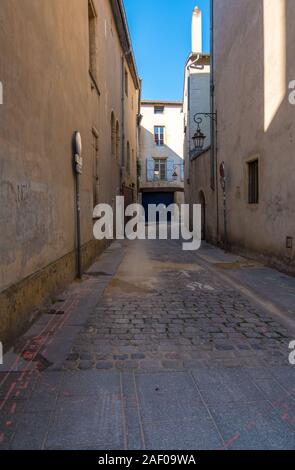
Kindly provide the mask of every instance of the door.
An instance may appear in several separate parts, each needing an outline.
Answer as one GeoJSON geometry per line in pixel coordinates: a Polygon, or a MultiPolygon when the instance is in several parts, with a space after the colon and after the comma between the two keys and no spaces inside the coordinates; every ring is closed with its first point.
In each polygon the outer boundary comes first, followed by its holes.
{"type": "MultiPolygon", "coordinates": [[[[174,202],[174,193],[172,192],[144,192],[142,195],[142,204],[144,208],[145,212],[146,222],[148,219],[148,209],[149,205],[153,204],[160,205],[158,204],[163,204],[167,207],[171,204],[175,203],[174,202]]],[[[171,221],[171,215],[169,212],[168,217],[168,221],[171,221]]]]}

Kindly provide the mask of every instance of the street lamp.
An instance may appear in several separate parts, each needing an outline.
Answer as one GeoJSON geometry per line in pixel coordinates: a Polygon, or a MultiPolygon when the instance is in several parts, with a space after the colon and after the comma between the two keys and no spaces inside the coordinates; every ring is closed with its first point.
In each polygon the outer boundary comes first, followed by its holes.
{"type": "Polygon", "coordinates": [[[197,129],[196,132],[192,138],[196,150],[200,152],[203,149],[205,140],[206,140],[206,136],[204,134],[201,130],[200,125],[203,121],[203,119],[199,116],[203,116],[210,119],[216,123],[217,123],[217,113],[196,113],[194,116],[194,120],[197,125],[197,129]]]}
{"type": "Polygon", "coordinates": [[[195,149],[198,151],[202,151],[206,137],[202,131],[201,130],[200,125],[202,122],[202,118],[199,118],[194,121],[197,123],[197,129],[192,139],[194,143],[195,149]]]}

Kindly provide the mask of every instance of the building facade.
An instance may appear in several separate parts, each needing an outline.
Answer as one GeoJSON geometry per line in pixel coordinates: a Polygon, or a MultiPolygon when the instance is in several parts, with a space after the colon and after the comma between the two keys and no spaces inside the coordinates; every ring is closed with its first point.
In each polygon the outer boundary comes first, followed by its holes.
{"type": "Polygon", "coordinates": [[[217,151],[214,164],[215,170],[214,192],[211,187],[210,157],[198,172],[194,171],[190,178],[197,182],[197,192],[204,190],[210,195],[214,193],[214,210],[206,200],[207,211],[213,215],[208,222],[210,237],[218,243],[225,244],[233,251],[251,256],[287,272],[295,273],[295,221],[294,165],[295,109],[292,98],[292,85],[295,75],[295,60],[292,52],[295,39],[294,23],[295,15],[295,2],[287,0],[256,0],[254,9],[251,1],[237,0],[222,0],[213,3],[214,85],[214,107],[217,112],[217,151]],[[225,170],[225,189],[226,205],[223,204],[223,188],[220,183],[219,168],[223,161],[225,170]]]}
{"type": "Polygon", "coordinates": [[[141,101],[140,147],[140,192],[141,200],[146,211],[149,204],[158,204],[162,203],[166,205],[174,203],[179,203],[183,202],[184,180],[183,141],[183,121],[182,102],[158,101],[141,101]]]}
{"type": "Polygon", "coordinates": [[[75,180],[73,169],[72,140],[75,131],[79,131],[82,138],[83,171],[80,180],[82,262],[84,267],[90,264],[103,248],[104,244],[93,239],[93,207],[100,202],[114,204],[116,195],[127,193],[136,201],[136,159],[138,152],[138,124],[140,85],[137,73],[122,0],[51,0],[51,2],[2,0],[0,14],[0,39],[1,43],[0,78],[3,88],[3,103],[0,107],[0,164],[1,170],[0,191],[1,195],[0,218],[1,231],[0,254],[0,338],[6,347],[28,324],[30,312],[45,299],[52,296],[76,275],[76,225],[75,180]]]}
{"type": "Polygon", "coordinates": [[[211,127],[210,118],[204,114],[210,112],[210,54],[203,53],[202,38],[202,11],[197,7],[195,7],[192,14],[192,25],[191,29],[192,45],[192,50],[185,64],[184,79],[184,146],[185,168],[185,201],[191,206],[194,204],[201,204],[202,208],[202,238],[213,241],[214,237],[212,229],[214,225],[215,208],[214,201],[214,194],[209,183],[210,179],[211,143],[211,127]],[[195,148],[194,142],[193,138],[198,127],[197,121],[199,126],[205,137],[202,150],[195,148]]]}

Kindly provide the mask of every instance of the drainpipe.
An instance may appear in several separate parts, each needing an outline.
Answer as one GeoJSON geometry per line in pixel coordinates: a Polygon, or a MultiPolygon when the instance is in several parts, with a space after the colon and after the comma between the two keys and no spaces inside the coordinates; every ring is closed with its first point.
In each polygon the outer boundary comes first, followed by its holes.
{"type": "Polygon", "coordinates": [[[136,166],[137,196],[137,202],[141,202],[143,201],[139,201],[140,183],[140,178],[138,174],[138,168],[139,162],[138,164],[139,161],[141,165],[141,151],[140,147],[141,127],[141,122],[142,118],[141,111],[141,95],[142,85],[142,81],[140,78],[140,84],[138,96],[138,102],[137,107],[138,105],[137,122],[137,151],[136,162],[136,166]]]}
{"type": "Polygon", "coordinates": [[[194,64],[197,64],[200,58],[200,54],[198,54],[196,59],[190,64],[187,66],[187,69],[190,73],[190,68],[192,68],[196,65],[194,64]]]}
{"type": "MultiPolygon", "coordinates": [[[[210,110],[212,116],[215,112],[214,85],[215,85],[214,78],[214,23],[213,0],[211,0],[211,21],[210,27],[211,47],[210,56],[211,60],[210,69],[210,110]]],[[[215,169],[216,171],[215,164],[215,130],[214,121],[212,118],[210,124],[211,146],[211,153],[210,157],[211,163],[211,187],[213,191],[215,188],[215,169]]]]}
{"type": "Polygon", "coordinates": [[[121,188],[123,191],[123,180],[122,169],[125,165],[125,64],[124,55],[122,55],[121,85],[122,85],[121,90],[121,128],[122,132],[121,147],[121,188]]]}
{"type": "MultiPolygon", "coordinates": [[[[187,119],[187,130],[188,136],[187,150],[189,155],[188,158],[187,164],[187,168],[185,168],[185,179],[188,175],[189,178],[191,164],[190,155],[191,148],[190,144],[191,140],[191,134],[190,119],[187,119]]],[[[201,56],[201,54],[197,54],[197,55],[196,59],[191,62],[191,63],[187,65],[188,76],[188,80],[189,86],[191,86],[190,81],[191,73],[191,69],[193,68],[197,68],[198,62],[201,56]]],[[[190,96],[188,96],[188,114],[187,118],[190,114],[190,96]]]]}
{"type": "MultiPolygon", "coordinates": [[[[218,153],[217,143],[218,123],[211,119],[210,129],[211,139],[211,153],[210,157],[211,161],[211,186],[212,190],[216,190],[216,240],[218,245],[219,239],[219,234],[220,230],[219,223],[219,196],[218,173],[218,164],[217,151],[218,153]]],[[[217,116],[215,105],[215,62],[214,39],[214,0],[211,0],[210,3],[211,17],[210,26],[211,47],[210,54],[211,59],[210,74],[210,112],[215,114],[217,116]]]]}
{"type": "Polygon", "coordinates": [[[75,178],[75,187],[76,209],[76,249],[77,271],[77,276],[80,280],[82,277],[82,273],[81,250],[81,210],[80,187],[80,176],[82,173],[83,160],[82,159],[82,147],[81,136],[79,132],[75,131],[73,135],[72,141],[73,159],[73,167],[75,178]]]}

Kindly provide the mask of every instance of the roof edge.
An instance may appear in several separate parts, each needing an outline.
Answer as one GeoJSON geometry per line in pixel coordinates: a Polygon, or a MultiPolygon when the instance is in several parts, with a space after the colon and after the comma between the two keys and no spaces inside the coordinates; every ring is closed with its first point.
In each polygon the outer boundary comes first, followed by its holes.
{"type": "Polygon", "coordinates": [[[135,85],[136,89],[140,90],[141,84],[137,69],[135,58],[127,20],[125,8],[122,0],[109,0],[110,4],[114,17],[117,30],[122,48],[127,62],[135,85]]]}
{"type": "Polygon", "coordinates": [[[194,60],[198,58],[199,57],[200,59],[205,58],[209,58],[210,60],[211,56],[210,53],[199,53],[191,52],[187,58],[185,65],[189,65],[187,64],[192,60],[194,60]]]}
{"type": "Polygon", "coordinates": [[[170,105],[179,106],[183,106],[183,101],[173,100],[141,100],[141,105],[170,105]]]}

